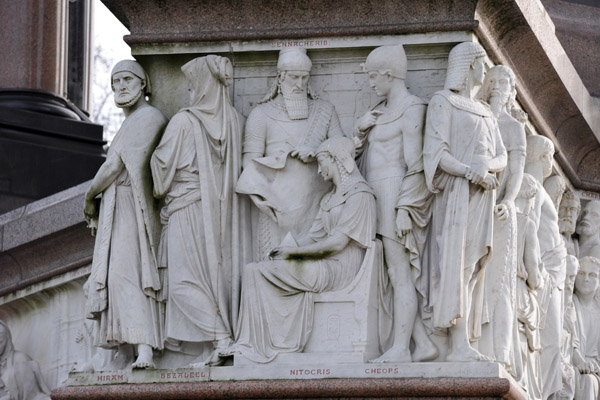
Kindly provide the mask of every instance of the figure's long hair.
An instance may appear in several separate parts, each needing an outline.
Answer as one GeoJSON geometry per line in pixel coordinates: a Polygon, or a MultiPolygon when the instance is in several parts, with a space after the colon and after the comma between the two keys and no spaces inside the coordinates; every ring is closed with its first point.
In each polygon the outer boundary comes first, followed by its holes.
{"type": "Polygon", "coordinates": [[[482,46],[473,42],[464,42],[455,46],[449,53],[448,65],[446,79],[444,89],[458,91],[466,89],[470,69],[476,59],[487,55],[482,46]]]}

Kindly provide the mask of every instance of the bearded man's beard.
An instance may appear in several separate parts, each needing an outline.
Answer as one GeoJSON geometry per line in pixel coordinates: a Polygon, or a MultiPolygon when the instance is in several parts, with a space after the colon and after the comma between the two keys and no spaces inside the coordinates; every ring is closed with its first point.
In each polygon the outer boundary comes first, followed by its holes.
{"type": "Polygon", "coordinates": [[[292,88],[290,88],[284,85],[280,85],[281,91],[284,101],[287,112],[290,119],[295,120],[308,119],[308,99],[306,90],[299,92],[294,93],[292,88]]]}
{"type": "Polygon", "coordinates": [[[131,95],[127,96],[121,100],[118,95],[119,94],[115,93],[115,103],[117,107],[121,108],[125,108],[133,106],[140,98],[142,96],[142,92],[141,90],[131,95]]]}
{"type": "Polygon", "coordinates": [[[509,98],[510,95],[508,93],[494,92],[493,93],[489,95],[488,105],[489,103],[492,108],[493,108],[497,107],[499,109],[503,108],[506,104],[508,102],[509,98]]]}
{"type": "Polygon", "coordinates": [[[575,233],[575,227],[570,219],[559,219],[558,224],[559,228],[559,232],[564,235],[571,235],[575,233]]]}

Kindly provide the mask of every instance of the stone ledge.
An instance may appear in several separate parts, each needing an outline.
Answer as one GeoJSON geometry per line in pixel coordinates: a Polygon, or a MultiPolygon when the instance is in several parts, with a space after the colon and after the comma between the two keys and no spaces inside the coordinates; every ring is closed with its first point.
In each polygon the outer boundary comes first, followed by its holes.
{"type": "Polygon", "coordinates": [[[56,389],[53,393],[53,399],[106,398],[141,398],[152,393],[153,398],[168,399],[209,398],[286,398],[337,397],[351,398],[390,397],[446,397],[453,398],[470,397],[526,399],[525,393],[498,363],[486,362],[456,363],[431,363],[347,364],[335,364],[260,365],[225,367],[207,367],[192,369],[133,370],[71,373],[67,382],[70,387],[56,389]]]}
{"type": "Polygon", "coordinates": [[[336,0],[305,0],[294,2],[283,0],[269,0],[239,3],[237,7],[227,7],[221,0],[173,0],[167,3],[147,0],[102,0],[110,10],[131,32],[124,40],[131,46],[142,43],[173,43],[221,40],[250,40],[270,38],[298,38],[332,36],[394,34],[437,31],[452,31],[473,30],[478,23],[472,19],[477,0],[466,0],[451,2],[444,0],[415,1],[411,0],[381,0],[375,3],[361,0],[347,0],[341,8],[336,0]],[[272,17],[275,12],[279,18],[272,17]]]}
{"type": "Polygon", "coordinates": [[[0,269],[2,276],[0,283],[0,296],[8,294],[78,268],[91,262],[93,252],[94,240],[86,226],[83,215],[83,204],[85,192],[90,183],[86,182],[0,216],[0,269]]]}
{"type": "Polygon", "coordinates": [[[437,398],[442,397],[450,399],[468,398],[473,399],[526,399],[525,393],[507,378],[385,378],[381,379],[339,379],[248,381],[152,384],[119,385],[86,387],[69,387],[55,389],[50,396],[55,400],[94,399],[193,399],[199,398],[212,399],[241,399],[245,398],[276,399],[335,398],[437,398]]]}

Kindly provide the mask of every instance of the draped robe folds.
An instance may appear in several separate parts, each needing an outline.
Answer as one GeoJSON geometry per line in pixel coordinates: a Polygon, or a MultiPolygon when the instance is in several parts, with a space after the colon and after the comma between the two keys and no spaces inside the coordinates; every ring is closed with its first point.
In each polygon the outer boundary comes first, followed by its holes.
{"type": "MultiPolygon", "coordinates": [[[[0,383],[4,383],[4,387],[0,386],[0,398],[2,398],[3,390],[10,392],[9,400],[50,400],[50,391],[44,380],[38,363],[26,354],[22,352],[11,349],[10,354],[4,354],[1,356],[6,356],[6,365],[0,367],[0,383]]],[[[3,361],[1,357],[0,361],[3,361]]]]}
{"type": "MultiPolygon", "coordinates": [[[[479,345],[479,351],[495,360],[503,363],[508,371],[516,378],[518,374],[513,364],[519,356],[519,349],[513,345],[518,342],[518,333],[516,309],[517,263],[517,233],[515,209],[507,206],[509,215],[507,220],[501,221],[496,214],[494,218],[493,252],[486,270],[484,282],[485,301],[487,314],[483,318],[482,336],[479,345]]],[[[526,155],[526,137],[523,124],[512,117],[503,109],[498,118],[498,123],[503,143],[507,151],[508,161],[507,168],[497,174],[499,186],[496,190],[496,201],[500,202],[505,199],[507,185],[516,177],[522,177],[523,171],[514,171],[510,168],[520,161],[524,163],[526,155]]]]}
{"type": "Polygon", "coordinates": [[[204,342],[232,337],[232,312],[234,275],[239,274],[239,264],[241,255],[239,208],[238,199],[234,189],[241,166],[239,115],[226,99],[226,87],[213,82],[215,87],[204,90],[222,91],[216,95],[199,95],[198,100],[192,107],[184,109],[174,116],[168,126],[161,142],[154,152],[151,163],[156,196],[165,196],[165,204],[161,216],[165,224],[161,245],[161,262],[168,267],[168,296],[165,327],[167,339],[188,342],[204,342]]]}
{"type": "MultiPolygon", "coordinates": [[[[539,254],[539,244],[535,224],[527,215],[517,212],[517,258],[516,307],[518,334],[515,338],[517,349],[513,366],[513,375],[517,381],[527,388],[528,395],[533,400],[542,399],[542,376],[540,352],[542,350],[539,327],[541,318],[541,313],[537,291],[530,289],[527,284],[528,273],[524,261],[525,248],[529,246],[532,253],[539,254]],[[532,236],[536,240],[527,240],[532,236]]],[[[541,259],[539,261],[538,269],[541,268],[541,259]]]]}
{"type": "Polygon", "coordinates": [[[125,119],[109,149],[107,159],[118,158],[123,165],[123,172],[103,191],[100,207],[97,233],[90,277],[88,281],[88,294],[86,302],[86,313],[88,318],[98,320],[94,342],[95,346],[108,347],[123,343],[146,344],[159,349],[163,348],[162,329],[162,303],[161,281],[156,257],[161,228],[156,204],[152,194],[152,181],[149,165],[150,157],[167,121],[159,110],[149,105],[136,110],[125,119]],[[110,288],[109,280],[119,287],[110,288]]]}
{"type": "Polygon", "coordinates": [[[439,165],[442,155],[446,152],[459,161],[470,166],[478,157],[493,158],[507,155],[495,120],[488,107],[481,103],[470,100],[445,90],[436,93],[430,101],[427,113],[424,147],[424,168],[427,185],[431,191],[435,193],[432,206],[432,217],[423,257],[423,276],[419,291],[426,294],[425,312],[432,312],[432,327],[437,329],[450,328],[458,317],[467,317],[469,305],[464,302],[466,289],[469,283],[464,281],[465,268],[476,266],[472,279],[476,281],[472,298],[470,335],[472,339],[479,337],[483,304],[483,280],[486,263],[492,250],[493,210],[495,203],[495,190],[484,190],[481,186],[470,183],[464,176],[453,176],[443,171],[439,165]]]}
{"type": "MultiPolygon", "coordinates": [[[[587,306],[579,299],[576,293],[573,297],[577,317],[575,325],[573,342],[574,346],[573,352],[578,353],[580,358],[584,360],[593,362],[596,366],[600,366],[600,328],[597,323],[600,319],[600,300],[595,299],[587,306]]],[[[600,395],[600,378],[597,373],[587,374],[579,373],[577,380],[577,386],[575,399],[580,400],[597,399],[600,395]]]]}
{"type": "Polygon", "coordinates": [[[230,353],[238,353],[255,362],[264,363],[270,362],[280,353],[302,351],[310,335],[312,328],[314,307],[312,294],[321,292],[341,289],[349,284],[358,272],[364,257],[365,249],[373,244],[376,223],[374,197],[371,190],[365,182],[359,182],[338,201],[327,202],[327,194],[321,204],[321,208],[308,235],[315,243],[337,233],[342,233],[350,238],[348,245],[341,251],[321,259],[301,260],[271,260],[247,265],[244,270],[239,322],[236,337],[236,344],[230,349],[230,353]]]}

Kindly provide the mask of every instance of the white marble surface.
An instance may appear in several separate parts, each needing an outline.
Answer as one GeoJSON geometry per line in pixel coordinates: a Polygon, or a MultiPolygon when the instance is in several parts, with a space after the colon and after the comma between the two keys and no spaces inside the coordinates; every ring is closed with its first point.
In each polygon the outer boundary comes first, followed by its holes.
{"type": "Polygon", "coordinates": [[[418,363],[350,364],[344,365],[325,363],[301,363],[290,365],[278,365],[256,366],[250,368],[246,366],[234,367],[207,367],[195,369],[107,371],[88,373],[79,372],[70,374],[68,386],[106,385],[124,383],[202,382],[209,381],[295,379],[373,378],[458,378],[462,377],[483,378],[508,378],[508,375],[498,363],[486,362],[478,363],[418,363]]]}

